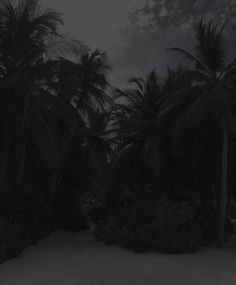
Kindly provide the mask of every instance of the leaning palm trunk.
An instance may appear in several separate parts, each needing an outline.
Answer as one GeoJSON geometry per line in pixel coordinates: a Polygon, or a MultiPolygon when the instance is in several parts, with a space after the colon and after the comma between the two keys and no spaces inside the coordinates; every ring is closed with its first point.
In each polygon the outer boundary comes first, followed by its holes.
{"type": "Polygon", "coordinates": [[[219,219],[218,246],[221,247],[224,241],[225,231],[225,224],[226,212],[227,192],[227,174],[228,154],[228,131],[225,123],[222,119],[222,169],[221,176],[222,174],[221,181],[221,187],[220,204],[219,219]]]}

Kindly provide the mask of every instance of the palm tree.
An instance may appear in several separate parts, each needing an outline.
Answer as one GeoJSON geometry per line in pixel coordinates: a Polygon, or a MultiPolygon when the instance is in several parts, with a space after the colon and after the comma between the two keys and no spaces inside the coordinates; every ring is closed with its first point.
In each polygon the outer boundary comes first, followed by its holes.
{"type": "Polygon", "coordinates": [[[182,90],[184,88],[189,88],[192,84],[192,79],[190,76],[186,76],[186,69],[181,65],[180,65],[176,67],[178,68],[170,68],[168,65],[168,70],[166,78],[165,77],[164,82],[162,88],[163,93],[167,96],[165,97],[169,96],[178,90],[182,90]]]}
{"type": "Polygon", "coordinates": [[[109,108],[112,104],[112,100],[106,93],[106,89],[109,85],[106,72],[111,68],[108,64],[106,54],[98,50],[93,51],[95,52],[87,52],[81,57],[79,65],[79,83],[80,81],[79,88],[79,96],[76,98],[77,110],[85,110],[90,111],[88,110],[92,109],[96,111],[97,108],[101,110],[101,111],[105,111],[104,106],[108,105],[109,108]]]}
{"type": "Polygon", "coordinates": [[[114,130],[110,126],[110,122],[112,114],[109,112],[101,113],[97,111],[92,113],[90,111],[89,129],[88,134],[84,141],[83,148],[87,155],[87,160],[89,163],[89,167],[92,174],[96,181],[100,184],[102,184],[103,188],[106,186],[108,182],[111,178],[110,167],[110,163],[113,153],[113,149],[112,145],[115,143],[114,130]]]}
{"type": "Polygon", "coordinates": [[[77,97],[80,86],[79,66],[73,62],[68,59],[64,58],[59,58],[51,62],[52,68],[52,72],[53,76],[47,82],[47,89],[42,91],[45,91],[40,94],[40,99],[45,103],[50,111],[55,117],[63,132],[68,139],[72,139],[72,137],[80,136],[82,140],[85,137],[87,132],[87,128],[83,119],[77,111],[74,101],[77,97]]]}
{"type": "Polygon", "coordinates": [[[21,181],[29,154],[33,149],[37,156],[37,159],[42,160],[45,165],[52,174],[53,185],[55,184],[56,178],[56,173],[61,163],[61,148],[63,144],[62,138],[60,130],[48,108],[40,98],[40,94],[45,91],[45,82],[51,77],[51,68],[52,62],[45,59],[51,42],[61,38],[58,32],[58,27],[62,24],[61,15],[56,12],[49,10],[42,10],[38,0],[27,0],[19,1],[3,0],[0,5],[0,74],[1,110],[0,121],[2,137],[4,141],[3,158],[1,165],[1,178],[8,173],[9,169],[15,169],[10,178],[17,177],[18,184],[21,181]]]}
{"type": "MultiPolygon", "coordinates": [[[[221,161],[221,192],[219,220],[219,226],[218,245],[221,246],[224,239],[224,232],[226,213],[227,185],[228,133],[235,130],[235,84],[232,84],[235,74],[235,61],[227,65],[225,64],[226,58],[223,42],[223,32],[225,25],[222,27],[215,25],[211,22],[207,23],[201,21],[195,28],[197,42],[196,49],[196,56],[180,48],[174,48],[168,49],[182,55],[188,60],[195,65],[195,69],[186,71],[186,76],[190,76],[195,83],[190,88],[172,95],[173,100],[184,106],[176,123],[174,129],[175,135],[190,122],[199,128],[207,118],[215,122],[221,131],[222,158],[221,161]]],[[[170,111],[174,105],[172,100],[172,105],[169,103],[170,111]]],[[[164,110],[168,104],[165,103],[164,110]]]]}
{"type": "Polygon", "coordinates": [[[80,55],[76,50],[73,59],[60,58],[55,62],[54,60],[55,68],[55,80],[49,83],[52,90],[60,99],[74,107],[81,117],[83,119],[87,122],[89,120],[89,116],[98,110],[104,112],[110,109],[113,104],[112,99],[107,95],[106,90],[109,85],[107,77],[107,72],[110,68],[107,62],[106,54],[97,50],[91,53],[88,49],[82,48],[80,55]]]}
{"type": "Polygon", "coordinates": [[[125,90],[115,89],[115,99],[119,102],[116,104],[117,108],[117,117],[120,128],[126,138],[129,137],[133,141],[139,141],[147,137],[151,132],[153,125],[157,112],[158,103],[161,101],[162,97],[159,79],[155,70],[153,70],[149,75],[148,73],[146,80],[139,78],[132,78],[129,82],[136,85],[136,87],[132,89],[125,90]]]}
{"type": "Polygon", "coordinates": [[[161,152],[158,146],[160,139],[160,137],[155,125],[155,121],[159,111],[159,108],[165,97],[163,94],[159,80],[160,80],[155,70],[154,70],[148,74],[145,80],[141,78],[134,78],[130,80],[130,83],[134,83],[137,87],[133,89],[124,90],[116,89],[116,100],[118,100],[116,112],[116,123],[118,127],[122,147],[119,153],[118,158],[122,154],[124,154],[132,148],[136,148],[141,156],[149,167],[151,167],[155,174],[158,176],[161,165],[161,152]]]}

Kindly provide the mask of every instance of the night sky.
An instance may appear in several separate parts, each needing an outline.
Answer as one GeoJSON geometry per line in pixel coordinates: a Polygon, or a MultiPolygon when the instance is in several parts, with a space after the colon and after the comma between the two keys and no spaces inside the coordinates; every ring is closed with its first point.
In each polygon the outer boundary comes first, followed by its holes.
{"type": "Polygon", "coordinates": [[[190,0],[111,0],[49,0],[51,1],[42,0],[44,7],[52,8],[62,12],[65,24],[64,31],[69,33],[73,36],[87,44],[92,49],[98,48],[107,51],[113,70],[110,79],[112,84],[121,86],[125,85],[127,80],[132,76],[137,76],[145,74],[155,67],[162,76],[166,72],[167,66],[181,63],[181,59],[169,53],[165,50],[167,47],[178,46],[192,51],[193,47],[193,26],[200,18],[217,20],[220,25],[231,15],[226,32],[226,43],[230,56],[236,56],[235,48],[236,38],[235,28],[236,26],[236,0],[218,0],[204,1],[200,0],[196,1],[190,0]]]}

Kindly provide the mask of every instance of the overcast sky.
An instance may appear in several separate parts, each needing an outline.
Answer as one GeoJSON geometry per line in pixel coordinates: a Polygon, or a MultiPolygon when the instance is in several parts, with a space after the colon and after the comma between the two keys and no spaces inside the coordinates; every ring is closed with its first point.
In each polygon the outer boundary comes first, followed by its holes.
{"type": "MultiPolygon", "coordinates": [[[[48,7],[62,12],[65,24],[64,30],[85,43],[93,49],[99,48],[107,51],[113,70],[111,77],[112,84],[122,86],[131,76],[143,75],[155,67],[162,75],[168,65],[182,61],[169,53],[165,49],[172,46],[180,46],[184,48],[190,49],[193,41],[193,33],[189,32],[184,34],[179,31],[184,31],[189,28],[193,21],[192,13],[197,12],[197,18],[202,9],[195,4],[201,2],[204,7],[203,15],[207,10],[211,16],[216,10],[216,3],[226,3],[221,7],[227,7],[227,5],[234,3],[236,0],[213,0],[209,1],[177,0],[75,0],[42,0],[43,7],[48,7]],[[139,15],[139,23],[144,26],[149,26],[148,20],[153,25],[160,26],[162,30],[145,30],[137,32],[132,25],[128,15],[141,7],[145,7],[143,15],[139,15]],[[172,16],[172,24],[180,20],[179,28],[175,32],[171,29],[166,29],[172,16]],[[152,7],[154,12],[158,11],[161,21],[157,22],[153,21],[153,18],[157,19],[156,14],[154,16],[150,7],[152,7]],[[186,14],[188,17],[182,21],[186,14]],[[179,15],[175,12],[180,11],[179,15]]],[[[236,42],[235,33],[231,41],[236,42]]]]}
{"type": "MultiPolygon", "coordinates": [[[[107,51],[110,60],[113,67],[112,81],[116,84],[125,79],[124,78],[125,66],[126,66],[125,61],[121,59],[124,51],[130,40],[129,34],[127,30],[130,24],[128,17],[128,13],[143,4],[146,0],[77,0],[79,1],[71,0],[42,0],[44,7],[49,7],[57,10],[63,13],[63,15],[65,26],[64,30],[68,32],[80,40],[81,40],[93,49],[99,48],[107,51]],[[122,70],[123,75],[119,76],[122,70]]],[[[128,67],[129,71],[133,68],[128,67]]]]}

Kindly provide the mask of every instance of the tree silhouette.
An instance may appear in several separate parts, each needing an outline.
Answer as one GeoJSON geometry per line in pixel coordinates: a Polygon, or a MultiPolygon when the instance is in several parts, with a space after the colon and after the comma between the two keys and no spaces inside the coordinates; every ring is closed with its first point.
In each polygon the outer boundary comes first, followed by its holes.
{"type": "Polygon", "coordinates": [[[94,110],[99,109],[103,111],[105,110],[104,107],[107,103],[109,106],[113,103],[111,99],[106,93],[106,89],[109,85],[106,74],[110,67],[108,64],[106,54],[96,49],[93,53],[88,52],[81,56],[81,61],[79,65],[80,73],[79,71],[80,78],[79,95],[76,99],[77,109],[82,111],[87,109],[88,113],[90,109],[94,110]]]}
{"type": "MultiPolygon", "coordinates": [[[[227,168],[228,146],[228,133],[232,131],[234,134],[235,128],[235,85],[232,84],[235,76],[235,63],[234,61],[228,65],[225,64],[226,55],[223,43],[223,34],[224,26],[220,27],[211,22],[206,23],[202,21],[195,28],[197,41],[196,50],[196,56],[180,48],[174,48],[168,49],[182,55],[191,62],[195,64],[195,70],[186,71],[186,76],[190,76],[195,83],[189,90],[185,89],[182,93],[185,98],[182,103],[188,101],[175,125],[174,131],[176,135],[190,122],[199,127],[203,124],[205,119],[209,118],[215,122],[219,127],[221,131],[222,143],[222,157],[221,161],[222,165],[221,184],[221,201],[219,219],[219,232],[218,243],[220,247],[224,239],[224,232],[227,189],[227,168]]],[[[179,96],[181,99],[181,92],[176,95],[172,97],[179,96]]]]}
{"type": "Polygon", "coordinates": [[[148,74],[145,80],[141,78],[134,78],[129,81],[135,84],[137,88],[125,90],[116,89],[116,100],[122,101],[117,105],[116,116],[119,132],[120,134],[123,147],[120,153],[126,153],[130,147],[134,147],[139,150],[139,154],[149,167],[151,167],[157,177],[160,170],[162,161],[161,152],[158,146],[160,139],[159,133],[155,125],[155,121],[158,115],[159,109],[165,98],[165,96],[162,91],[160,80],[155,70],[148,74]]]}
{"type": "Polygon", "coordinates": [[[113,103],[111,98],[107,95],[106,90],[109,85],[107,77],[107,72],[110,68],[107,58],[105,53],[96,50],[93,52],[86,50],[79,55],[75,55],[73,60],[69,60],[61,57],[57,62],[56,82],[51,85],[56,94],[65,101],[73,105],[83,119],[88,120],[90,112],[92,113],[98,110],[103,112],[110,108],[113,103]]]}
{"type": "Polygon", "coordinates": [[[8,169],[15,169],[15,172],[11,178],[16,176],[18,183],[23,176],[25,165],[30,149],[35,151],[38,160],[42,160],[50,172],[54,172],[58,169],[61,159],[61,148],[63,144],[60,130],[53,117],[44,103],[40,98],[40,94],[44,92],[45,88],[45,82],[51,77],[51,62],[45,59],[51,42],[56,40],[60,37],[58,33],[58,28],[62,24],[61,15],[56,12],[49,10],[42,10],[38,0],[27,0],[15,2],[6,0],[1,2],[0,7],[0,71],[1,113],[0,117],[2,136],[4,143],[4,158],[1,165],[1,174],[9,174],[8,169]]]}

